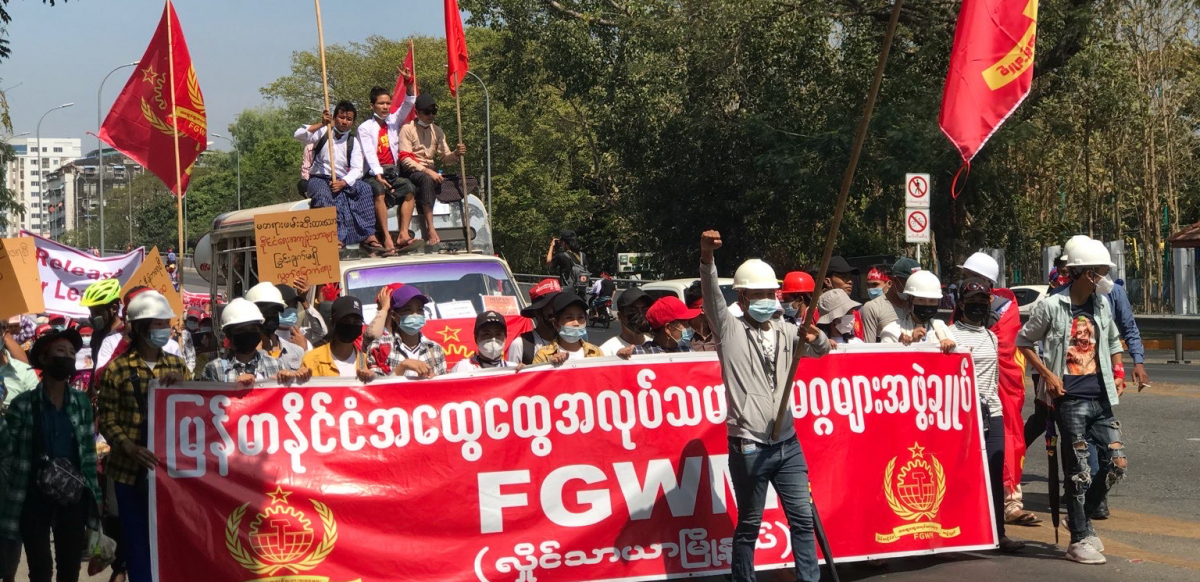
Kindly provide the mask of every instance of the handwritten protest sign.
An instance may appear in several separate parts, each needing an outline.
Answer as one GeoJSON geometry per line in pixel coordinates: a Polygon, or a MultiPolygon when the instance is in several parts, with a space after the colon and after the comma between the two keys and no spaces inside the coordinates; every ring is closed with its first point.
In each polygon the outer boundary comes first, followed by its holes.
{"type": "Polygon", "coordinates": [[[7,318],[15,314],[40,313],[46,311],[42,294],[41,283],[36,261],[36,250],[33,241],[28,238],[0,239],[0,299],[0,318],[7,318]]]}
{"type": "Polygon", "coordinates": [[[262,214],[255,216],[255,237],[259,280],[275,283],[290,284],[299,277],[305,276],[309,285],[339,281],[339,264],[336,210],[332,207],[289,212],[262,214]]]}
{"type": "Polygon", "coordinates": [[[166,297],[177,316],[182,317],[184,310],[182,298],[175,288],[157,247],[153,247],[146,255],[142,263],[122,288],[122,297],[136,286],[146,286],[157,291],[166,297]]]}

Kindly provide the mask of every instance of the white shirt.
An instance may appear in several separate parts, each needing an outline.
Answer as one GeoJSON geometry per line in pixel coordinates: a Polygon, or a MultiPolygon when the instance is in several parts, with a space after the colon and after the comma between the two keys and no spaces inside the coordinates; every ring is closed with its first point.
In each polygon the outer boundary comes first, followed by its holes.
{"type": "MultiPolygon", "coordinates": [[[[609,339],[599,346],[604,356],[616,356],[618,351],[627,347],[634,345],[626,341],[619,335],[609,339]]],[[[650,336],[645,336],[643,343],[650,340],[650,336]]]]}
{"type": "MultiPolygon", "coordinates": [[[[104,338],[100,347],[99,353],[95,358],[96,366],[95,370],[102,370],[112,358],[113,354],[121,340],[123,335],[121,332],[113,332],[104,338]]],[[[170,339],[167,344],[162,348],[164,352],[181,357],[182,356],[179,344],[174,339],[170,339]]]]}
{"type": "MultiPolygon", "coordinates": [[[[879,338],[882,343],[896,343],[900,341],[901,334],[910,334],[918,325],[910,316],[888,324],[880,331],[879,338]]],[[[934,318],[930,322],[932,333],[928,333],[923,337],[922,342],[939,342],[944,339],[953,339],[951,332],[942,320],[934,318]]]]}
{"type": "Polygon", "coordinates": [[[338,368],[340,377],[353,378],[357,377],[356,366],[358,355],[357,351],[353,351],[348,360],[343,360],[331,355],[337,368],[338,368]]]}
{"type": "MultiPolygon", "coordinates": [[[[378,158],[377,148],[379,133],[379,121],[373,114],[359,125],[358,130],[359,145],[363,146],[362,153],[368,175],[375,176],[382,175],[383,171],[382,166],[378,158]]],[[[394,159],[399,167],[398,133],[400,126],[415,106],[416,96],[406,96],[402,106],[395,112],[388,115],[384,121],[387,125],[388,142],[394,159]]]]}
{"type": "MultiPolygon", "coordinates": [[[[345,181],[347,185],[352,185],[363,176],[363,157],[355,154],[348,163],[346,153],[347,143],[352,139],[358,141],[357,135],[353,131],[349,131],[340,137],[333,139],[338,171],[336,178],[345,181]]],[[[329,145],[325,145],[318,151],[314,150],[310,175],[319,175],[332,176],[328,160],[329,145]]],[[[328,130],[324,125],[313,132],[308,132],[308,126],[302,126],[295,131],[294,138],[302,143],[315,145],[328,130]]],[[[362,151],[363,143],[355,143],[355,149],[362,151]]]]}
{"type": "MultiPolygon", "coordinates": [[[[460,360],[451,371],[451,373],[463,373],[483,369],[474,362],[473,358],[465,358],[467,359],[460,360]]],[[[507,368],[515,366],[507,360],[502,360],[494,367],[488,369],[501,368],[507,368]]]]}

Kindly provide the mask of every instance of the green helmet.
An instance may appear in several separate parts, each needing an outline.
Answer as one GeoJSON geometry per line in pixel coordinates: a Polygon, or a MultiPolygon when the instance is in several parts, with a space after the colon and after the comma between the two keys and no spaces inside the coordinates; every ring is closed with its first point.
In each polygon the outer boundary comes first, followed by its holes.
{"type": "Polygon", "coordinates": [[[109,304],[120,299],[121,287],[121,283],[116,279],[111,278],[98,281],[89,285],[86,289],[80,302],[81,306],[86,307],[100,306],[109,304]]]}

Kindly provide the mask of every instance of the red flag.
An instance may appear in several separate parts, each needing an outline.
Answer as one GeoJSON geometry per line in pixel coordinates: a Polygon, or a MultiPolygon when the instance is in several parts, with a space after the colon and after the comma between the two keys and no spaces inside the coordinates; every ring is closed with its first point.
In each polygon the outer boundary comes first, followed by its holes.
{"type": "Polygon", "coordinates": [[[457,90],[464,77],[469,69],[468,60],[468,50],[463,30],[460,11],[456,0],[445,0],[445,16],[447,47],[448,54],[447,81],[452,95],[457,95],[457,90]]]}
{"type": "MultiPolygon", "coordinates": [[[[392,95],[392,103],[390,109],[390,113],[394,113],[399,110],[403,103],[403,97],[407,92],[406,84],[402,76],[398,76],[392,95]]],[[[411,73],[414,92],[414,95],[418,93],[417,89],[418,85],[416,76],[414,58],[414,50],[410,40],[410,49],[405,58],[403,66],[411,73]]],[[[407,124],[415,118],[416,114],[415,108],[409,112],[403,123],[407,124]]]]}
{"type": "Polygon", "coordinates": [[[182,196],[186,191],[193,165],[207,144],[206,112],[203,98],[181,28],[171,3],[167,2],[161,21],[137,68],[118,97],[99,131],[99,138],[135,160],[162,180],[173,193],[182,196]],[[178,132],[179,172],[178,177],[174,148],[178,132]],[[173,104],[170,84],[173,71],[175,102],[173,104]]]}
{"type": "Polygon", "coordinates": [[[941,129],[954,144],[967,164],[972,159],[991,136],[1028,95],[1032,80],[1037,17],[1037,0],[964,0],[959,14],[939,122],[941,129]]]}

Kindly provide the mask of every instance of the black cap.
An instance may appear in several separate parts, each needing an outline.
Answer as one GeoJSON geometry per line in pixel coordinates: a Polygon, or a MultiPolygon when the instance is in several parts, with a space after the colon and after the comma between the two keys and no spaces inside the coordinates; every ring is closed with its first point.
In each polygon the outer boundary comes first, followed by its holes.
{"type": "Polygon", "coordinates": [[[622,291],[617,300],[617,304],[618,310],[624,309],[642,299],[646,299],[652,303],[653,299],[641,289],[637,287],[635,287],[622,291]]]}
{"type": "Polygon", "coordinates": [[[507,323],[505,318],[499,313],[495,311],[485,311],[477,316],[474,327],[475,333],[478,333],[483,326],[489,324],[498,324],[507,329],[507,323]]]}
{"type": "Polygon", "coordinates": [[[41,358],[42,353],[55,341],[62,339],[68,340],[76,351],[80,350],[83,344],[81,336],[77,330],[73,329],[67,329],[60,331],[56,330],[52,330],[46,333],[36,340],[28,353],[30,364],[33,368],[42,369],[41,358]]]}
{"type": "Polygon", "coordinates": [[[361,319],[362,315],[362,305],[360,300],[356,297],[348,295],[340,297],[333,302],[331,310],[331,323],[336,326],[339,321],[346,317],[353,315],[358,315],[361,319]]]}
{"type": "Polygon", "coordinates": [[[415,104],[415,109],[418,111],[425,111],[432,108],[436,110],[437,106],[436,101],[432,95],[427,93],[422,93],[417,96],[415,104]]]}
{"type": "Polygon", "coordinates": [[[299,298],[294,288],[289,285],[279,284],[274,285],[281,293],[285,305],[290,306],[299,298]]]}
{"type": "Polygon", "coordinates": [[[553,309],[556,316],[562,313],[568,307],[574,304],[579,304],[586,312],[587,304],[580,296],[573,292],[566,291],[558,294],[554,299],[553,304],[553,309]]]}
{"type": "Polygon", "coordinates": [[[547,305],[551,304],[561,293],[559,292],[551,292],[538,298],[525,308],[520,311],[520,315],[533,320],[542,310],[547,305]]]}
{"type": "Polygon", "coordinates": [[[831,258],[827,272],[828,274],[845,273],[850,273],[857,276],[860,272],[859,268],[852,267],[842,256],[833,256],[831,258]]]}

